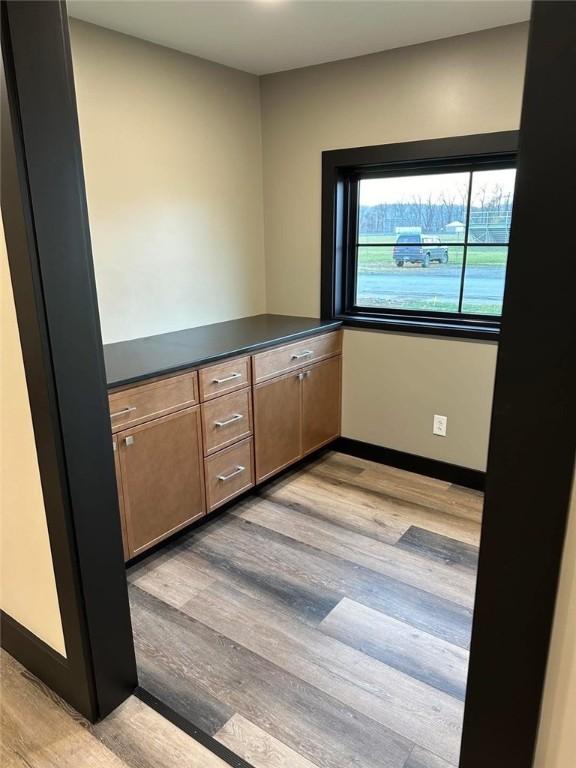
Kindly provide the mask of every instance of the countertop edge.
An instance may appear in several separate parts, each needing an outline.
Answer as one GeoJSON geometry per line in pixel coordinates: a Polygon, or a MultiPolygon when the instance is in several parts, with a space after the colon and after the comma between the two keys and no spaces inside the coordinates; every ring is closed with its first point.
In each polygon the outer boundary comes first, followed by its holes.
{"type": "Polygon", "coordinates": [[[344,323],[340,320],[324,321],[321,326],[275,337],[274,338],[200,358],[194,359],[181,365],[162,369],[136,376],[111,382],[107,380],[107,391],[111,391],[135,384],[140,384],[146,381],[197,369],[226,359],[250,354],[303,338],[320,335],[341,328],[344,323]]]}

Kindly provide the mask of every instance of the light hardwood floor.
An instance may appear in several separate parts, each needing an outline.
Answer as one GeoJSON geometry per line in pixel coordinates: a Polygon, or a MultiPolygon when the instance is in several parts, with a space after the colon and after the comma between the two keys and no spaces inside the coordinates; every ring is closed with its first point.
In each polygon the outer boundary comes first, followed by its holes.
{"type": "Polygon", "coordinates": [[[5,768],[227,768],[226,764],[191,738],[133,696],[101,724],[92,726],[63,702],[4,651],[0,651],[0,765],[5,768]]]}
{"type": "Polygon", "coordinates": [[[129,573],[131,607],[141,685],[258,768],[450,768],[458,763],[482,507],[482,495],[444,482],[331,452],[316,462],[285,477],[132,568],[129,573]]]}

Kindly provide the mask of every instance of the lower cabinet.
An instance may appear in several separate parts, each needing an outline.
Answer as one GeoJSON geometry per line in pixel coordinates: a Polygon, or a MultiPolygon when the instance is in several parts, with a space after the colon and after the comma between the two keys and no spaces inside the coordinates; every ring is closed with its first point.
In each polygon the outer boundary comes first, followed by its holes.
{"type": "Polygon", "coordinates": [[[340,432],[341,370],[341,333],[331,332],[313,338],[278,346],[249,357],[235,358],[195,371],[112,392],[109,397],[125,559],[129,560],[169,536],[338,437],[340,432]]]}
{"type": "Polygon", "coordinates": [[[302,455],[301,423],[302,399],[301,395],[302,373],[298,372],[281,376],[254,387],[254,416],[256,481],[260,482],[298,459],[302,455]]]}
{"type": "Polygon", "coordinates": [[[208,510],[211,511],[254,486],[253,457],[253,441],[251,437],[208,457],[205,462],[206,491],[208,510]]]}
{"type": "Polygon", "coordinates": [[[341,398],[341,357],[337,356],[318,363],[305,370],[302,385],[302,451],[305,455],[315,450],[339,436],[340,432],[341,398]]]}
{"type": "Polygon", "coordinates": [[[113,437],[113,447],[118,497],[121,525],[124,559],[127,560],[130,556],[126,529],[124,503],[121,479],[121,471],[118,447],[118,440],[116,436],[113,437]]]}
{"type": "Polygon", "coordinates": [[[116,453],[119,458],[126,533],[129,555],[133,557],[206,513],[201,432],[200,407],[196,406],[119,433],[116,437],[118,444],[116,453]]]}
{"type": "Polygon", "coordinates": [[[302,370],[267,381],[254,387],[255,458],[256,482],[260,482],[340,435],[340,408],[341,356],[336,356],[307,367],[302,370]]]}

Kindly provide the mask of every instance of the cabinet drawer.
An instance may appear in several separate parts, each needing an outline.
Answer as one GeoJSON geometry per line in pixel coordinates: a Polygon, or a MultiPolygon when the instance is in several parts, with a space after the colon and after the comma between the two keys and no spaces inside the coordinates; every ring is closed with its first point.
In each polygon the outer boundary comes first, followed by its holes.
{"type": "Polygon", "coordinates": [[[254,486],[253,459],[253,441],[251,437],[242,442],[225,449],[211,456],[205,460],[205,473],[207,502],[208,510],[213,510],[236,496],[254,486]]]}
{"type": "Polygon", "coordinates": [[[215,452],[251,435],[252,431],[252,418],[251,395],[250,388],[217,398],[202,405],[202,418],[204,441],[204,452],[206,456],[215,452]]]}
{"type": "Polygon", "coordinates": [[[229,360],[201,369],[199,373],[201,400],[205,401],[242,388],[250,384],[251,380],[250,361],[250,357],[245,357],[229,360]]]}
{"type": "Polygon", "coordinates": [[[198,403],[198,395],[197,372],[191,372],[125,390],[114,392],[109,395],[109,404],[112,428],[113,432],[192,406],[198,403]]]}
{"type": "Polygon", "coordinates": [[[341,332],[337,331],[305,339],[299,342],[281,346],[259,353],[253,357],[254,383],[260,382],[274,377],[278,375],[304,366],[312,362],[337,354],[341,352],[341,332]]]}

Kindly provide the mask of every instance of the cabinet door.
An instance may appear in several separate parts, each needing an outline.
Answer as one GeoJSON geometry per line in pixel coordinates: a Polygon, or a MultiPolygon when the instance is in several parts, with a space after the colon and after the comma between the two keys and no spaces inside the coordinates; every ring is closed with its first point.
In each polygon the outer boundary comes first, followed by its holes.
{"type": "Polygon", "coordinates": [[[340,432],[341,392],[341,356],[325,360],[304,370],[302,393],[302,446],[304,455],[311,452],[339,436],[340,432]]]}
{"type": "Polygon", "coordinates": [[[120,516],[123,546],[124,559],[128,560],[130,556],[127,537],[123,493],[121,478],[121,470],[118,446],[118,441],[116,437],[113,438],[113,446],[115,467],[120,516]]]}
{"type": "Polygon", "coordinates": [[[298,459],[301,455],[301,382],[299,373],[290,373],[254,387],[254,421],[256,477],[258,483],[298,459]]]}
{"type": "Polygon", "coordinates": [[[126,524],[130,553],[133,556],[205,514],[205,503],[202,456],[200,410],[197,406],[130,429],[119,434],[119,446],[126,524]]]}

